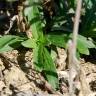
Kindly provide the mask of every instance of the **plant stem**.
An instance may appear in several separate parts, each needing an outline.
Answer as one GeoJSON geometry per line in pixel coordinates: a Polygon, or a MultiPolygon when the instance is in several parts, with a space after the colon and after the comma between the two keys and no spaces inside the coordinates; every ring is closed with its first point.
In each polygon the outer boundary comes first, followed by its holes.
{"type": "Polygon", "coordinates": [[[79,26],[80,17],[80,13],[82,4],[82,0],[77,0],[77,7],[75,17],[75,19],[73,31],[73,39],[74,51],[73,53],[76,54],[76,51],[77,39],[79,26]]]}
{"type": "Polygon", "coordinates": [[[68,53],[69,57],[68,55],[69,61],[69,96],[74,96],[74,90],[75,92],[74,83],[73,79],[74,81],[74,76],[78,75],[80,73],[79,70],[80,68],[79,63],[76,57],[76,52],[77,40],[79,25],[80,17],[80,13],[82,4],[82,0],[77,0],[77,6],[76,10],[75,19],[73,30],[73,37],[72,41],[69,41],[69,49],[68,47],[69,55],[68,53]]]}

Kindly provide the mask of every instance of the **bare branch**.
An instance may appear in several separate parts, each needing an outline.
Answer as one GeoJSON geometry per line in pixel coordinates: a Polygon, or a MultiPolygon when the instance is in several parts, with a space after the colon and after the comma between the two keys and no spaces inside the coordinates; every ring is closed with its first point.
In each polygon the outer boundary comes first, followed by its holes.
{"type": "Polygon", "coordinates": [[[74,86],[74,82],[73,79],[74,81],[74,76],[72,75],[76,75],[75,76],[79,74],[81,72],[79,71],[80,69],[79,63],[76,57],[76,52],[77,38],[79,26],[80,13],[82,4],[82,0],[77,0],[77,6],[76,10],[75,19],[73,31],[73,42],[72,40],[67,43],[69,43],[68,46],[69,44],[68,49],[68,56],[69,62],[68,60],[69,66],[69,96],[74,96],[75,95],[74,93],[75,89],[74,86]]]}
{"type": "Polygon", "coordinates": [[[80,15],[82,3],[82,0],[77,0],[77,7],[75,17],[74,27],[73,30],[73,38],[74,50],[74,54],[76,54],[76,49],[77,41],[78,31],[79,27],[80,15]]]}

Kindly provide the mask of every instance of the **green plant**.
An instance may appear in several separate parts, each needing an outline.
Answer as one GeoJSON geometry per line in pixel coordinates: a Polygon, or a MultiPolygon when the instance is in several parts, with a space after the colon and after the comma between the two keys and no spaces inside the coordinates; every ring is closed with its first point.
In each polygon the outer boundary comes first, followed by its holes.
{"type": "MultiPolygon", "coordinates": [[[[64,2],[65,1],[61,0],[57,2],[57,9],[60,10],[55,12],[57,12],[55,16],[52,18],[53,22],[53,26],[51,27],[51,31],[52,32],[48,33],[48,38],[51,43],[59,47],[67,48],[66,47],[66,45],[69,39],[72,39],[72,34],[71,36],[73,27],[75,12],[76,4],[76,0],[72,0],[64,2]]],[[[96,48],[95,43],[96,38],[95,34],[96,21],[95,16],[96,18],[95,10],[96,12],[95,7],[96,7],[95,5],[96,1],[94,0],[87,0],[83,1],[83,6],[81,14],[80,24],[79,28],[80,26],[79,35],[77,41],[78,45],[77,43],[77,51],[80,55],[81,54],[89,55],[89,48],[96,48]],[[89,37],[90,39],[87,38],[89,37]]]]}
{"type": "Polygon", "coordinates": [[[95,31],[96,27],[96,9],[95,11],[96,7],[96,0],[85,0],[84,2],[83,9],[84,11],[82,15],[82,19],[81,17],[82,20],[80,33],[84,36],[94,38],[96,38],[96,29],[95,31]]]}
{"type": "MultiPolygon", "coordinates": [[[[38,69],[36,70],[41,72],[43,71],[45,76],[48,81],[52,86],[54,89],[58,88],[58,83],[59,85],[58,78],[55,65],[50,55],[50,53],[49,53],[47,48],[46,47],[46,42],[47,42],[45,37],[43,33],[43,25],[40,18],[40,13],[38,9],[38,6],[34,6],[33,4],[33,6],[26,8],[25,12],[24,10],[25,16],[26,16],[28,20],[28,24],[30,25],[32,32],[33,37],[32,38],[27,40],[27,41],[22,42],[22,45],[26,47],[31,48],[29,47],[33,48],[33,53],[34,57],[33,58],[35,66],[35,68],[38,69]],[[30,46],[31,45],[33,46],[30,46]]],[[[32,5],[33,1],[29,0],[29,4],[30,2],[32,5]]]]}
{"type": "MultiPolygon", "coordinates": [[[[47,17],[43,17],[42,14],[44,15],[43,8],[40,1],[36,0],[34,3],[35,0],[27,0],[28,3],[29,1],[29,7],[26,7],[24,10],[24,16],[25,16],[30,27],[32,32],[32,38],[29,39],[29,38],[23,36],[7,35],[1,37],[0,40],[0,52],[10,51],[17,48],[18,47],[23,46],[27,48],[32,48],[33,50],[33,58],[35,67],[37,71],[42,72],[44,73],[46,81],[47,79],[54,89],[56,89],[59,87],[59,83],[55,65],[50,54],[51,47],[49,46],[53,45],[56,47],[66,48],[67,47],[67,43],[69,39],[72,39],[72,31],[74,20],[73,20],[75,12],[75,0],[65,1],[67,2],[67,6],[64,0],[59,0],[59,1],[55,3],[57,9],[55,10],[56,12],[54,16],[50,16],[50,18],[51,22],[46,22],[50,19],[47,17]],[[43,29],[46,28],[50,30],[45,30],[43,29]],[[60,11],[57,12],[57,10],[58,10],[60,11]]],[[[95,11],[93,7],[89,10],[92,10],[90,14],[90,16],[93,16],[94,18],[94,19],[91,18],[87,19],[87,16],[89,16],[88,12],[89,12],[88,6],[86,2],[90,0],[86,0],[83,2],[86,7],[84,5],[85,14],[82,13],[80,28],[81,28],[79,31],[80,35],[78,35],[77,44],[77,51],[80,55],[81,54],[89,55],[89,48],[96,48],[95,43],[94,45],[93,40],[86,38],[90,36],[93,38],[96,35],[90,33],[90,29],[92,32],[93,28],[96,32],[95,28],[96,22],[96,20],[94,24],[93,25],[93,21],[95,19],[94,14],[95,15],[94,11],[95,11]],[[90,25],[90,22],[92,22],[92,25],[90,25]],[[88,22],[88,24],[85,23],[88,22]]],[[[89,1],[94,5],[89,5],[95,7],[95,3],[91,0],[89,1]]]]}

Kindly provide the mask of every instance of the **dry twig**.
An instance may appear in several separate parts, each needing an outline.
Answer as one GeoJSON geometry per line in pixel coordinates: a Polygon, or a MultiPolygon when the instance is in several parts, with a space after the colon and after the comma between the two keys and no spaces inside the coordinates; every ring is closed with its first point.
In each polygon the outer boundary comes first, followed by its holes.
{"type": "Polygon", "coordinates": [[[83,95],[81,96],[88,96],[89,92],[88,83],[87,85],[85,78],[86,80],[86,77],[84,73],[83,69],[80,68],[80,62],[77,60],[76,55],[76,50],[77,40],[79,25],[80,17],[80,13],[82,4],[82,0],[77,0],[77,7],[75,17],[75,19],[73,31],[73,40],[69,41],[68,48],[68,57],[69,59],[68,64],[69,62],[68,66],[69,64],[69,96],[75,96],[75,93],[73,92],[75,92],[74,79],[76,77],[80,80],[82,92],[83,95]]]}

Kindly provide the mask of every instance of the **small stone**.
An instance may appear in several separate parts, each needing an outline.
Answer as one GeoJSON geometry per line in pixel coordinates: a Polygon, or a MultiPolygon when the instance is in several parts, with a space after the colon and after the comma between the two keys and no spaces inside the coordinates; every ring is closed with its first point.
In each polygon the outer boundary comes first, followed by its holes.
{"type": "Polygon", "coordinates": [[[3,81],[0,81],[0,91],[2,91],[2,90],[5,86],[5,85],[3,81]]]}

